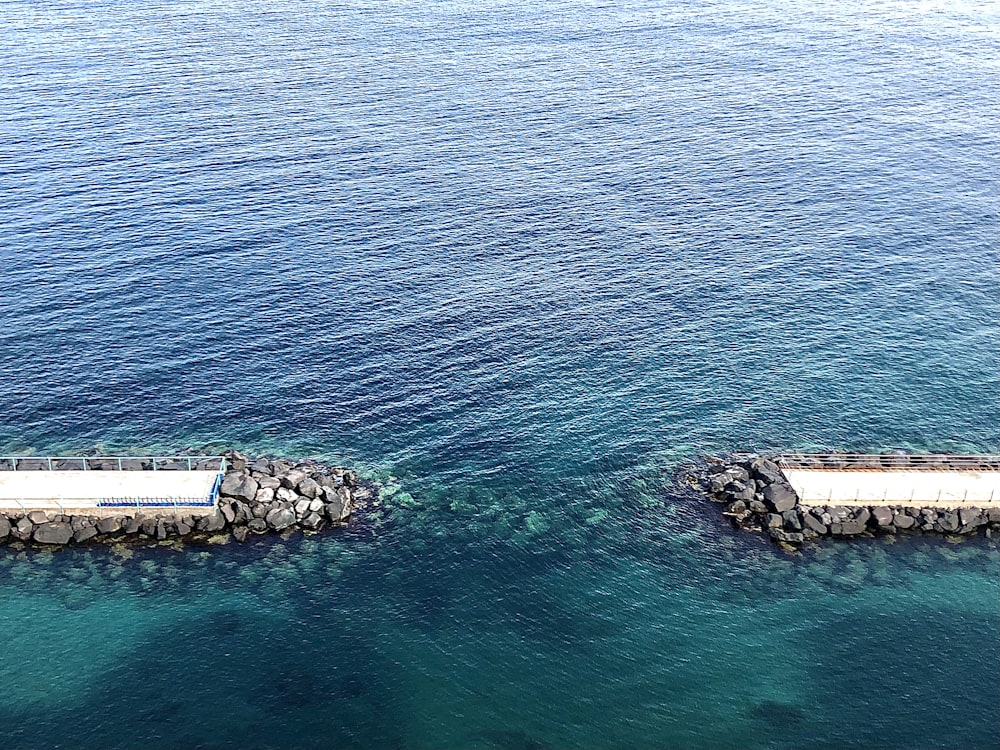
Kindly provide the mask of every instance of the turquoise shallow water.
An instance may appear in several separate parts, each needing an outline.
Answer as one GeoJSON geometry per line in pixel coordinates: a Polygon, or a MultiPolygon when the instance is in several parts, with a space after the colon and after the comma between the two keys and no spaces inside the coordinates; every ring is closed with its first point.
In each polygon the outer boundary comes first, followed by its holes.
{"type": "Polygon", "coordinates": [[[995,4],[743,2],[272,4],[265,8],[211,3],[3,3],[0,17],[0,452],[167,451],[206,444],[349,461],[386,484],[381,507],[342,534],[189,554],[138,552],[128,561],[101,550],[0,557],[0,629],[11,656],[0,665],[0,696],[11,747],[982,748],[1000,743],[1000,562],[990,542],[849,543],[792,558],[726,528],[714,511],[674,486],[674,472],[694,456],[736,449],[998,450],[997,124],[999,10],[995,4]]]}

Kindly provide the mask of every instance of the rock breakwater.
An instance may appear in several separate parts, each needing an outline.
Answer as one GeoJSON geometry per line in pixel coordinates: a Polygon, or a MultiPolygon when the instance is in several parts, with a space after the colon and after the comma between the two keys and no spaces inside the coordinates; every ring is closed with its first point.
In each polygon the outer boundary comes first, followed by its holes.
{"type": "MultiPolygon", "coordinates": [[[[105,542],[161,542],[173,539],[212,539],[219,542],[220,537],[231,537],[242,543],[253,535],[295,531],[316,532],[325,528],[345,525],[352,514],[376,495],[375,488],[363,482],[353,470],[319,461],[269,457],[249,457],[235,451],[225,452],[227,470],[222,480],[215,510],[203,515],[173,513],[167,508],[123,509],[120,515],[69,515],[37,510],[24,513],[0,513],[0,541],[19,542],[41,546],[56,546],[105,542]]],[[[89,470],[113,470],[118,464],[102,467],[100,458],[94,458],[89,470]]],[[[137,461],[122,470],[145,470],[147,466],[137,461]]]]}
{"type": "MultiPolygon", "coordinates": [[[[795,548],[805,543],[825,537],[850,537],[924,533],[962,536],[982,533],[989,537],[1000,532],[1000,506],[978,507],[969,504],[959,507],[923,507],[918,504],[880,503],[846,505],[803,503],[776,461],[766,456],[737,455],[724,459],[712,458],[697,477],[697,484],[714,501],[723,505],[723,512],[739,529],[764,533],[781,546],[795,548]]],[[[908,465],[906,456],[893,456],[881,466],[897,468],[908,465]]],[[[941,465],[947,465],[948,456],[938,457],[941,465]]]]}

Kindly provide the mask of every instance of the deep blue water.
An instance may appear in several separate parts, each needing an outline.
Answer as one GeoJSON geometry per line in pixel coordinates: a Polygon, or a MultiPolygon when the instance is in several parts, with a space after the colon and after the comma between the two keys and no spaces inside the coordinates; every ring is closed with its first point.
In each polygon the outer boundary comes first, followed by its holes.
{"type": "Polygon", "coordinates": [[[627,2],[53,3],[0,3],[0,452],[165,451],[207,444],[347,461],[385,484],[381,507],[339,534],[184,552],[80,550],[53,555],[0,555],[0,715],[7,747],[402,748],[991,748],[1000,744],[1000,552],[988,541],[836,544],[794,558],[728,529],[714,511],[673,484],[676,469],[696,456],[736,449],[997,450],[1000,443],[1000,213],[1000,7],[995,3],[627,2]]]}

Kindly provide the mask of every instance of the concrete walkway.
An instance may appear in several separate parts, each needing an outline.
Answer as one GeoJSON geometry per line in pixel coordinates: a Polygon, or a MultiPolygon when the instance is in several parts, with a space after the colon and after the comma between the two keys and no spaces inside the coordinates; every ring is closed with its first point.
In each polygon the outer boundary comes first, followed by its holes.
{"type": "Polygon", "coordinates": [[[782,468],[783,473],[798,495],[802,505],[837,505],[844,506],[867,505],[893,505],[946,508],[975,507],[1000,507],[1000,471],[858,470],[819,470],[795,468],[782,468]]]}
{"type": "Polygon", "coordinates": [[[99,507],[99,501],[129,502],[142,504],[144,513],[173,512],[173,502],[187,515],[209,515],[215,508],[205,505],[190,505],[208,501],[219,472],[211,471],[0,471],[0,510],[13,512],[39,510],[50,512],[87,515],[121,515],[128,512],[128,507],[112,506],[99,507]],[[169,503],[169,506],[152,503],[169,503]]]}

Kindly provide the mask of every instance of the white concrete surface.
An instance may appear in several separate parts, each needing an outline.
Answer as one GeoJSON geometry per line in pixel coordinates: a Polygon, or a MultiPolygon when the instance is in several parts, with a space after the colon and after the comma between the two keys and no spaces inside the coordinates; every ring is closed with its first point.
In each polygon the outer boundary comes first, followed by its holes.
{"type": "MultiPolygon", "coordinates": [[[[99,515],[98,500],[151,500],[156,499],[175,500],[194,516],[212,512],[212,507],[184,506],[184,502],[206,502],[218,474],[214,471],[0,471],[0,511],[43,510],[58,513],[64,511],[99,515]]],[[[127,508],[105,508],[99,510],[118,514],[127,513],[127,508]]],[[[160,512],[171,512],[170,508],[161,507],[160,512]]],[[[157,512],[156,507],[149,507],[146,512],[157,512]]]]}
{"type": "Polygon", "coordinates": [[[782,469],[783,473],[797,493],[802,505],[873,505],[878,504],[949,508],[957,508],[965,506],[986,507],[1000,506],[1000,471],[868,470],[838,470],[782,469]]]}

